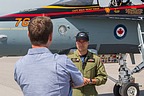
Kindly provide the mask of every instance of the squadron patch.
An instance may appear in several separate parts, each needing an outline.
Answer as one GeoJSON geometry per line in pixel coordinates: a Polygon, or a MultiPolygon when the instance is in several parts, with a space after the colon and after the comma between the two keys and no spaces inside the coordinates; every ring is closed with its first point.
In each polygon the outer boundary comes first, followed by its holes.
{"type": "Polygon", "coordinates": [[[77,58],[72,58],[70,59],[74,62],[79,62],[81,60],[77,58]]]}
{"type": "Polygon", "coordinates": [[[94,58],[90,58],[90,60],[89,58],[87,62],[95,62],[95,59],[94,58]]]}

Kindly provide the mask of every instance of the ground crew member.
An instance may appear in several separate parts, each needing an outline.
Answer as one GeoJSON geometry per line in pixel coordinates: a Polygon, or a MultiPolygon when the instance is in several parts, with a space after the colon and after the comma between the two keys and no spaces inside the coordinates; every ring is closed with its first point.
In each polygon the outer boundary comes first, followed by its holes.
{"type": "Polygon", "coordinates": [[[96,54],[92,53],[89,51],[88,50],[89,38],[87,33],[85,32],[79,32],[76,37],[76,44],[77,50],[73,53],[69,53],[68,56],[74,63],[79,70],[80,70],[83,75],[85,79],[84,80],[84,86],[82,87],[73,89],[73,96],[97,96],[98,94],[96,90],[95,89],[95,85],[100,86],[98,85],[105,84],[107,80],[107,74],[105,70],[105,68],[100,59],[96,54]]]}

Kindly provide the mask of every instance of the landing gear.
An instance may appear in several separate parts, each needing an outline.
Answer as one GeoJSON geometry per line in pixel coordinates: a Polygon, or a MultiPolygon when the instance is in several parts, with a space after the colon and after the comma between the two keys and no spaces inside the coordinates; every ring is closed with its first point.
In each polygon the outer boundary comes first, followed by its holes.
{"type": "Polygon", "coordinates": [[[144,32],[141,31],[141,28],[139,24],[138,25],[138,36],[140,45],[139,46],[140,54],[141,52],[143,61],[131,71],[131,70],[127,68],[126,63],[126,54],[120,54],[119,61],[120,68],[119,69],[119,79],[117,80],[113,80],[117,82],[116,83],[113,89],[114,96],[139,96],[140,92],[139,88],[139,84],[137,83],[135,83],[135,78],[132,77],[132,74],[135,73],[140,72],[143,68],[144,70],[144,42],[143,40],[144,32]]]}
{"type": "Polygon", "coordinates": [[[121,96],[120,93],[121,86],[116,84],[115,83],[113,90],[114,96],[121,96]]]}
{"type": "Polygon", "coordinates": [[[122,96],[139,96],[139,90],[140,92],[139,87],[140,86],[136,83],[130,83],[132,82],[128,83],[124,84],[124,85],[121,90],[121,92],[122,96]]]}
{"type": "Polygon", "coordinates": [[[122,86],[115,84],[114,88],[113,89],[114,96],[139,96],[140,93],[139,86],[137,83],[133,83],[129,82],[131,83],[127,83],[122,86]]]}
{"type": "Polygon", "coordinates": [[[139,91],[140,93],[139,86],[136,82],[135,84],[135,79],[131,76],[132,74],[130,70],[130,69],[127,68],[126,63],[126,54],[120,54],[119,63],[120,67],[119,70],[119,81],[118,79],[113,89],[114,96],[139,96],[139,91]]]}

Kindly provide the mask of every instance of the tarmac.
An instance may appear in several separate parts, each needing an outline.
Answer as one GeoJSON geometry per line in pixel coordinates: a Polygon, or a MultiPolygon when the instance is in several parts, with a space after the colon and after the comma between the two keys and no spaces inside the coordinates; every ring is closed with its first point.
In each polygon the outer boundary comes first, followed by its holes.
{"type": "MultiPolygon", "coordinates": [[[[1,57],[0,60],[0,96],[23,96],[23,94],[21,90],[17,84],[14,80],[14,75],[13,77],[14,71],[14,66],[15,62],[21,57],[12,56],[14,57],[1,57]]],[[[97,86],[96,87],[97,92],[98,90],[99,96],[114,96],[113,93],[113,88],[115,84],[114,82],[109,79],[108,80],[105,85],[97,86]]],[[[105,63],[105,67],[108,74],[110,76],[116,79],[118,79],[118,74],[119,64],[117,63],[105,63]]],[[[138,83],[143,86],[141,87],[140,88],[140,96],[144,96],[144,85],[143,80],[144,82],[144,76],[143,78],[144,71],[142,70],[141,72],[133,74],[133,78],[134,76],[135,78],[136,83],[138,83]]],[[[135,58],[136,64],[132,64],[130,58],[128,54],[127,59],[127,65],[129,69],[133,69],[134,67],[142,62],[142,59],[141,54],[135,54],[135,58]]]]}

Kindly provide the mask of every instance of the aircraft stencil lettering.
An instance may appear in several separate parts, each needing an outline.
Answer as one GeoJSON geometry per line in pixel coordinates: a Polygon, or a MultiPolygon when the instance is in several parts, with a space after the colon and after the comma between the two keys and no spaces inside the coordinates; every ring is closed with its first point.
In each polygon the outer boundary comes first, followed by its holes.
{"type": "Polygon", "coordinates": [[[130,9],[125,9],[127,14],[134,14],[141,15],[143,13],[143,9],[139,9],[134,8],[130,9]]]}

